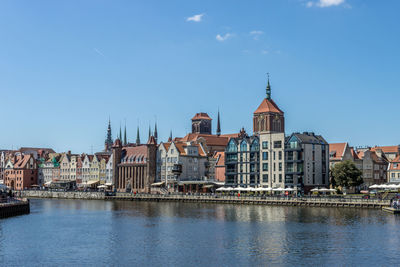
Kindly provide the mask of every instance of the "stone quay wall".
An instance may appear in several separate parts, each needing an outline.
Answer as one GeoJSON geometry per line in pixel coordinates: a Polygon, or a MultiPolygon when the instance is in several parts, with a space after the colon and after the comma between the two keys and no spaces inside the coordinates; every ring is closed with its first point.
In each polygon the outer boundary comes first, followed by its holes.
{"type": "Polygon", "coordinates": [[[30,213],[30,207],[29,200],[25,199],[15,199],[10,202],[6,203],[1,203],[0,206],[0,218],[4,218],[21,215],[30,213]]]}
{"type": "Polygon", "coordinates": [[[379,209],[390,206],[390,200],[367,199],[345,198],[301,197],[297,198],[275,197],[272,196],[263,198],[262,197],[242,196],[210,195],[191,195],[173,194],[169,195],[153,194],[143,194],[121,193],[117,193],[113,196],[106,196],[104,192],[80,192],[70,191],[66,192],[46,191],[25,190],[14,192],[17,196],[29,198],[49,198],[72,199],[99,200],[115,200],[138,201],[162,201],[183,202],[239,204],[262,205],[274,205],[297,206],[326,207],[342,207],[365,208],[375,208],[379,209]]]}
{"type": "Polygon", "coordinates": [[[25,190],[23,191],[16,191],[14,192],[16,196],[27,198],[49,198],[70,199],[76,199],[97,200],[104,200],[105,198],[105,193],[103,192],[91,192],[69,191],[65,192],[59,191],[51,191],[29,190],[25,190]]]}

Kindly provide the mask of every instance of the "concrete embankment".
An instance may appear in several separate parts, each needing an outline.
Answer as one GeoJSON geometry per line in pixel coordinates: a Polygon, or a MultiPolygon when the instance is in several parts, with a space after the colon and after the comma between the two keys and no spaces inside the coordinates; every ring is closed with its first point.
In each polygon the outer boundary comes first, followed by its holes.
{"type": "Polygon", "coordinates": [[[29,200],[25,199],[20,199],[22,200],[14,200],[13,202],[7,203],[1,203],[0,206],[0,218],[4,218],[21,215],[30,213],[30,207],[29,200]]]}
{"type": "Polygon", "coordinates": [[[104,192],[64,192],[38,191],[27,191],[15,192],[22,197],[33,198],[49,198],[72,199],[101,200],[115,200],[138,201],[154,201],[158,202],[162,201],[209,203],[246,204],[255,205],[273,205],[296,206],[325,207],[342,207],[365,208],[379,208],[391,206],[389,200],[368,199],[350,198],[311,197],[290,198],[269,196],[267,197],[241,196],[211,195],[167,195],[145,194],[118,193],[114,196],[106,196],[104,192]]]}

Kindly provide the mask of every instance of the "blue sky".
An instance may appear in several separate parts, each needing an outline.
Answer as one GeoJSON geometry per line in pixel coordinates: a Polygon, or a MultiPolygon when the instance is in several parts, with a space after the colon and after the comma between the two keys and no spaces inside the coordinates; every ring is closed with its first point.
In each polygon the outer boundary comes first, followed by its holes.
{"type": "Polygon", "coordinates": [[[330,142],[349,142],[353,145],[400,145],[399,101],[400,23],[398,15],[400,1],[325,0],[195,1],[106,1],[98,0],[72,1],[26,1],[2,0],[0,4],[0,79],[1,117],[0,148],[16,148],[22,146],[46,146],[61,151],[85,152],[100,151],[103,147],[108,119],[110,115],[115,138],[120,125],[126,122],[129,140],[134,141],[136,137],[136,126],[140,126],[142,140],[147,138],[148,127],[157,120],[160,139],[166,141],[171,129],[174,136],[183,136],[190,131],[190,119],[197,112],[206,112],[214,119],[213,126],[215,131],[218,108],[221,113],[222,132],[227,133],[237,132],[242,126],[250,132],[252,128],[252,114],[265,96],[266,72],[271,74],[272,97],[285,113],[287,134],[296,131],[313,131],[322,135],[330,142]]]}

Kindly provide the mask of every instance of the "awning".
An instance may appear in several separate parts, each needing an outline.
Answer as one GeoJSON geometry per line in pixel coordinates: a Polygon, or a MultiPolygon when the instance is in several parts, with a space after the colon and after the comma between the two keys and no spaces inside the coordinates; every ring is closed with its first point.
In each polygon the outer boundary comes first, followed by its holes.
{"type": "Polygon", "coordinates": [[[107,188],[107,186],[103,185],[99,185],[101,186],[97,186],[97,188],[107,188]]]}
{"type": "Polygon", "coordinates": [[[189,185],[193,184],[191,185],[204,184],[209,184],[209,182],[207,181],[181,181],[180,180],[179,185],[189,185]]]}
{"type": "Polygon", "coordinates": [[[203,188],[210,188],[214,187],[214,185],[204,185],[203,188]]]}
{"type": "Polygon", "coordinates": [[[44,184],[46,186],[47,186],[51,185],[52,181],[49,181],[44,184]]]}
{"type": "Polygon", "coordinates": [[[105,183],[106,186],[112,186],[112,183],[105,183]]]}
{"type": "Polygon", "coordinates": [[[91,180],[86,183],[88,185],[92,185],[96,184],[100,182],[99,180],[91,180]]]}
{"type": "Polygon", "coordinates": [[[164,184],[166,182],[164,181],[160,182],[152,183],[151,186],[160,186],[164,184]]]}

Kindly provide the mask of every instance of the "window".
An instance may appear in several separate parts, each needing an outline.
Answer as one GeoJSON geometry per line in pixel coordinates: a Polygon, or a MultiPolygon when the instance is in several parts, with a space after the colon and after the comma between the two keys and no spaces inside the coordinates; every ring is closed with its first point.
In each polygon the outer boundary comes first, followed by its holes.
{"type": "Polygon", "coordinates": [[[262,159],[264,160],[268,160],[268,152],[263,152],[262,155],[262,159]]]}
{"type": "Polygon", "coordinates": [[[250,150],[253,151],[259,151],[259,144],[257,139],[255,139],[251,145],[251,146],[250,150]]]}
{"type": "Polygon", "coordinates": [[[234,140],[232,138],[228,144],[228,146],[227,151],[230,152],[237,152],[237,146],[234,140]]]}
{"type": "Polygon", "coordinates": [[[262,167],[263,165],[263,171],[268,171],[268,163],[263,163],[262,167]]]}
{"type": "Polygon", "coordinates": [[[282,171],[282,163],[280,161],[279,166],[279,171],[282,171]]]}
{"type": "Polygon", "coordinates": [[[274,148],[281,148],[282,146],[282,141],[274,141],[274,148]]]}
{"type": "Polygon", "coordinates": [[[283,182],[282,181],[282,174],[279,174],[279,183],[283,182]]]}
{"type": "Polygon", "coordinates": [[[268,142],[267,141],[263,141],[262,144],[262,148],[264,149],[268,149],[268,142]]]}
{"type": "Polygon", "coordinates": [[[263,174],[263,182],[266,183],[268,182],[268,174],[263,174]]]}
{"type": "Polygon", "coordinates": [[[241,143],[240,148],[241,151],[247,151],[247,143],[244,139],[241,143]]]}
{"type": "Polygon", "coordinates": [[[280,151],[279,150],[278,155],[279,160],[282,160],[282,151],[280,151]]]}

